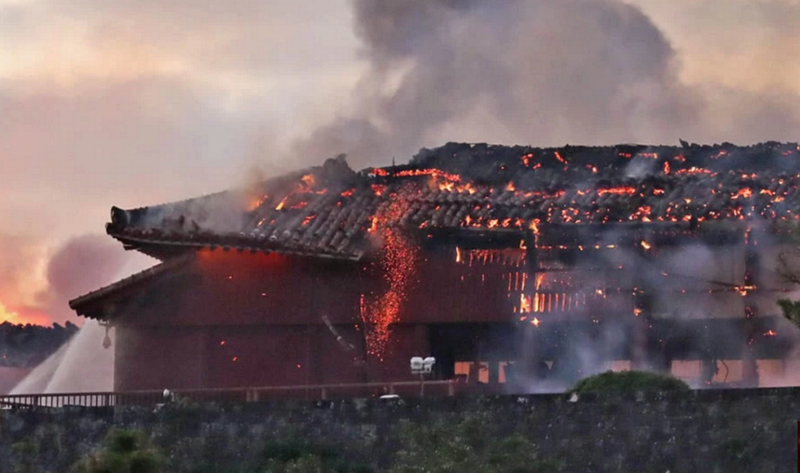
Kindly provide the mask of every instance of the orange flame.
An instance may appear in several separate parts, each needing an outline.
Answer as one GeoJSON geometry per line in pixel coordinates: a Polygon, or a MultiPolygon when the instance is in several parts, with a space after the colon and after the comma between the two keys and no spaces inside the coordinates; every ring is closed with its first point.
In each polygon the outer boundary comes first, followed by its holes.
{"type": "Polygon", "coordinates": [[[309,188],[310,188],[314,187],[315,183],[315,178],[313,174],[304,174],[306,175],[302,176],[301,181],[309,188]]]}
{"type": "Polygon", "coordinates": [[[636,194],[636,188],[632,187],[617,187],[615,188],[602,188],[597,190],[598,195],[611,194],[619,194],[617,195],[626,194],[636,194]]]}

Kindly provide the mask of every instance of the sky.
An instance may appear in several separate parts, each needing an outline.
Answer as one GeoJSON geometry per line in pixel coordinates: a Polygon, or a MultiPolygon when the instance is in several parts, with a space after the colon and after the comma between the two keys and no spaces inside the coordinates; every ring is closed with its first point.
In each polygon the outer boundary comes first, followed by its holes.
{"type": "Polygon", "coordinates": [[[148,257],[125,251],[103,231],[112,205],[129,208],[188,198],[241,185],[255,175],[268,176],[311,165],[346,151],[354,168],[407,160],[418,148],[456,141],[549,145],[631,142],[677,144],[679,138],[699,142],[797,141],[800,127],[800,0],[504,0],[390,0],[230,0],[0,0],[0,321],[40,323],[79,321],[68,309],[67,300],[157,263],[148,257]]]}

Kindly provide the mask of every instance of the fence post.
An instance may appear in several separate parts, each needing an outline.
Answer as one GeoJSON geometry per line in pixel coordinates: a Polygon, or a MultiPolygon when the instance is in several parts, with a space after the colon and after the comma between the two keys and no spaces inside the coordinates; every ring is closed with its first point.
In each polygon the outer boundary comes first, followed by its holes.
{"type": "Polygon", "coordinates": [[[452,379],[450,380],[448,380],[448,396],[453,397],[455,394],[455,386],[452,379]]]}

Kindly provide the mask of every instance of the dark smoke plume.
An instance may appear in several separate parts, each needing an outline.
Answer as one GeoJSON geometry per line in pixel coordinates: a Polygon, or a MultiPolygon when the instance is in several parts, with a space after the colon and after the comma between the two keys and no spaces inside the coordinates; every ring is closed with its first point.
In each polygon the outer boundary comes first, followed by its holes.
{"type": "Polygon", "coordinates": [[[362,54],[370,66],[359,82],[351,109],[295,145],[295,155],[316,159],[345,151],[356,166],[388,164],[395,155],[403,161],[421,147],[433,147],[448,141],[478,141],[554,146],[566,144],[661,143],[676,144],[680,137],[702,142],[748,140],[791,139],[800,119],[773,97],[755,97],[685,86],[678,78],[679,66],[677,55],[660,30],[638,8],[615,0],[510,0],[499,2],[484,0],[355,0],[355,31],[364,44],[362,54]]]}

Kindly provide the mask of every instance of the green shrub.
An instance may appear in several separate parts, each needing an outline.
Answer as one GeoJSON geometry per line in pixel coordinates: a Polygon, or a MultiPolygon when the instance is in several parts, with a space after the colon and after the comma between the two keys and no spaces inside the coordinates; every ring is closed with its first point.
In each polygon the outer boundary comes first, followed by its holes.
{"type": "Polygon", "coordinates": [[[152,447],[146,434],[137,430],[112,429],[108,434],[103,443],[102,447],[76,463],[71,470],[73,473],[160,473],[163,462],[162,456],[158,450],[152,447]]]}
{"type": "Polygon", "coordinates": [[[689,391],[689,387],[685,382],[666,374],[642,371],[632,371],[618,372],[609,371],[585,378],[576,383],[569,392],[581,394],[592,393],[626,393],[640,391],[689,391]]]}

